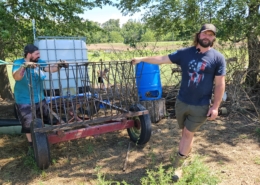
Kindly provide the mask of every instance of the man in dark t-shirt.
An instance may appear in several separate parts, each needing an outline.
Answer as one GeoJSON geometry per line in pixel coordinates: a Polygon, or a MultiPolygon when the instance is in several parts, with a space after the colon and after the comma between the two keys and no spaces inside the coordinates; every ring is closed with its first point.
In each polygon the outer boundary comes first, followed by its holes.
{"type": "Polygon", "coordinates": [[[174,63],[180,66],[182,71],[182,79],[180,88],[175,105],[176,116],[180,129],[182,129],[182,136],[179,145],[179,151],[173,156],[174,162],[173,166],[175,169],[175,174],[172,179],[176,181],[182,176],[182,170],[181,168],[184,161],[188,156],[192,148],[194,138],[194,134],[206,120],[214,120],[218,115],[218,109],[222,100],[225,88],[226,63],[223,55],[219,52],[212,48],[216,38],[216,27],[212,24],[204,24],[201,28],[199,32],[195,34],[194,42],[194,46],[178,50],[166,56],[157,56],[137,58],[132,59],[132,64],[137,64],[141,62],[146,62],[152,64],[170,64],[174,63]],[[214,86],[214,102],[210,107],[210,101],[213,91],[213,84],[214,86]]]}
{"type": "Polygon", "coordinates": [[[194,46],[188,48],[182,49],[168,55],[171,62],[177,64],[181,67],[182,71],[182,78],[180,90],[178,95],[178,99],[185,103],[196,106],[203,105],[209,105],[209,101],[212,95],[213,84],[215,76],[225,76],[225,60],[222,54],[212,48],[204,53],[198,53],[196,47],[194,46]]]}

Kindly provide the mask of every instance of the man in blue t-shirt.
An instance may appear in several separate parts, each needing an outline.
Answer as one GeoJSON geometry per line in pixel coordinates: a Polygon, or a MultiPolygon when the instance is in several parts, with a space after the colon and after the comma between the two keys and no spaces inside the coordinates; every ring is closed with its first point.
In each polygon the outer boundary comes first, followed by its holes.
{"type": "Polygon", "coordinates": [[[182,173],[181,166],[185,159],[191,151],[194,138],[194,134],[206,120],[214,120],[218,115],[218,109],[222,100],[225,88],[225,83],[226,63],[223,55],[214,49],[213,45],[216,38],[216,27],[212,24],[204,24],[198,33],[196,33],[194,41],[194,46],[178,50],[166,56],[159,56],[136,58],[132,59],[132,64],[137,64],[142,61],[153,64],[170,64],[174,63],[180,66],[182,71],[182,79],[180,88],[175,105],[176,116],[180,129],[182,129],[182,136],[179,145],[179,151],[174,156],[174,162],[175,174],[172,179],[176,181],[180,178],[182,173]],[[212,95],[214,85],[214,102],[210,107],[210,100],[212,95]]]}
{"type": "Polygon", "coordinates": [[[15,80],[14,93],[17,111],[19,120],[22,125],[22,130],[21,132],[26,134],[27,139],[29,143],[29,151],[32,150],[33,145],[30,130],[30,125],[33,120],[33,116],[31,108],[31,103],[34,102],[35,104],[36,117],[41,118],[46,121],[49,119],[49,110],[43,92],[43,81],[45,77],[44,72],[50,72],[52,73],[58,71],[62,67],[69,67],[64,63],[58,63],[51,65],[47,65],[46,61],[40,60],[40,53],[38,47],[32,44],[28,44],[24,49],[24,58],[18,59],[14,61],[13,66],[12,73],[15,80]],[[32,88],[28,87],[31,86],[32,88]]]}

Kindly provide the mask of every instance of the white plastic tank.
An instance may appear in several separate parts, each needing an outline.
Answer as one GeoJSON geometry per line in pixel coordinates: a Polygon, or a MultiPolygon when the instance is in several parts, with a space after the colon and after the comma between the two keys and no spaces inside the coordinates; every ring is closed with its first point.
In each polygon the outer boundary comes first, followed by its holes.
{"type": "Polygon", "coordinates": [[[46,77],[44,81],[44,88],[47,93],[47,97],[51,92],[53,96],[59,96],[61,93],[60,91],[62,90],[62,94],[65,95],[69,94],[74,95],[78,93],[82,93],[82,89],[85,89],[88,85],[88,81],[86,85],[87,74],[89,73],[85,73],[84,66],[82,66],[82,70],[84,73],[79,74],[80,72],[79,66],[77,69],[78,75],[76,79],[76,64],[84,63],[88,62],[87,54],[86,39],[81,37],[38,37],[34,44],[39,48],[41,59],[46,61],[48,63],[55,63],[61,61],[59,60],[64,60],[69,63],[69,68],[65,69],[66,68],[61,68],[60,73],[60,77],[58,76],[58,72],[50,74],[46,72],[46,77]],[[78,87],[78,92],[76,88],[76,87],[78,87]]]}

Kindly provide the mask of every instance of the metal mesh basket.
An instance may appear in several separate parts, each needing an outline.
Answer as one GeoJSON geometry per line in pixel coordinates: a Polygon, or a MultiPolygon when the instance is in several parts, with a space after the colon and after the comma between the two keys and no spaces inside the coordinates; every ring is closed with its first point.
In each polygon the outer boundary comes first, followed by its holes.
{"type": "MultiPolygon", "coordinates": [[[[55,73],[45,73],[46,78],[41,81],[40,71],[40,67],[38,73],[30,73],[31,69],[27,69],[26,76],[29,82],[28,86],[30,90],[31,101],[34,119],[38,118],[34,107],[35,105],[35,97],[40,99],[43,91],[47,102],[49,111],[49,124],[52,126],[56,124],[55,121],[61,123],[58,127],[56,125],[55,129],[50,127],[42,128],[42,130],[49,131],[60,129],[64,130],[91,124],[96,124],[108,121],[116,118],[123,117],[129,112],[130,107],[138,102],[138,97],[135,82],[134,69],[131,63],[119,61],[120,62],[104,62],[93,63],[89,62],[83,63],[69,63],[68,67],[61,70],[55,73]],[[35,86],[39,86],[39,91],[34,90],[35,86]],[[99,81],[101,77],[106,79],[99,81]]],[[[49,67],[53,64],[48,64],[47,67],[49,67]]],[[[44,118],[41,114],[40,119],[44,118]]]]}

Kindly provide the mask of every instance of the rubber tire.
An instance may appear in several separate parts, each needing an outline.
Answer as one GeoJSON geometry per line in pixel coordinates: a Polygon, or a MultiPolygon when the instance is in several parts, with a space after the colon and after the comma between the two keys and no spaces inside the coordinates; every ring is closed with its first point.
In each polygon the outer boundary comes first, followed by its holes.
{"type": "Polygon", "coordinates": [[[41,170],[46,169],[49,167],[50,163],[50,153],[49,144],[47,136],[47,134],[45,133],[34,132],[34,128],[42,128],[42,121],[41,119],[37,119],[31,123],[31,133],[33,144],[35,160],[37,165],[41,170]]]}
{"type": "MultiPolygon", "coordinates": [[[[150,140],[152,128],[151,130],[151,120],[149,114],[145,114],[137,117],[133,117],[133,119],[137,119],[140,123],[140,128],[136,127],[128,128],[127,131],[131,141],[132,141],[137,144],[141,145],[145,144],[150,140]]],[[[136,104],[136,105],[131,106],[129,110],[134,112],[135,111],[143,111],[147,109],[140,104],[136,104]]]]}
{"type": "Polygon", "coordinates": [[[83,106],[78,109],[80,113],[84,114],[90,117],[99,112],[100,108],[100,102],[98,101],[94,101],[95,102],[95,106],[94,107],[93,101],[92,101],[91,101],[88,106],[83,106]]]}

